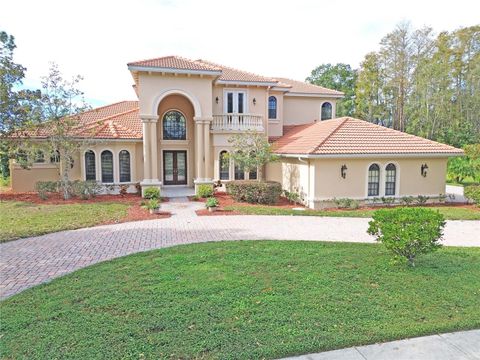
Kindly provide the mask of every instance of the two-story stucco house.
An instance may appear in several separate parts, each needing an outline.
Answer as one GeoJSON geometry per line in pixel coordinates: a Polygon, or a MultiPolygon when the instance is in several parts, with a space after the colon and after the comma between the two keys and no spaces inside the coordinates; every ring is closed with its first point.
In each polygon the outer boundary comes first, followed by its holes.
{"type": "MultiPolygon", "coordinates": [[[[313,208],[321,207],[324,200],[346,197],[360,199],[371,197],[417,195],[437,196],[445,192],[446,163],[449,156],[461,156],[462,150],[352,118],[335,118],[336,101],[344,95],[337,91],[284,78],[260,76],[203,60],[191,60],[174,56],[128,63],[128,68],[133,78],[138,101],[124,101],[85,112],[80,116],[77,137],[88,136],[95,140],[78,154],[71,171],[72,179],[95,180],[107,184],[141,184],[143,188],[153,186],[164,187],[183,186],[190,187],[219,180],[254,179],[259,174],[254,171],[246,173],[225,156],[231,149],[228,139],[232,134],[252,130],[264,133],[274,144],[274,148],[281,160],[267,165],[263,172],[266,180],[280,181],[285,189],[299,191],[306,205],[313,208]],[[87,129],[95,129],[93,136],[87,129]]],[[[31,170],[24,170],[12,164],[12,187],[14,191],[32,191],[36,181],[58,179],[56,166],[41,157],[31,170]]]]}

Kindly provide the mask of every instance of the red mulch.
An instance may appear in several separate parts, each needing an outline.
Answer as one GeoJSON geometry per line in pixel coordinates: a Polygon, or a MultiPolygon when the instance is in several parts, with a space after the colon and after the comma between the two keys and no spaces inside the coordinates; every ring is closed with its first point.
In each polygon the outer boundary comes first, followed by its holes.
{"type": "MultiPolygon", "coordinates": [[[[215,197],[219,202],[219,207],[215,212],[211,212],[207,209],[196,210],[197,215],[202,216],[232,215],[241,215],[241,212],[230,210],[224,210],[223,208],[227,206],[247,206],[254,207],[259,205],[242,202],[236,202],[231,196],[224,192],[216,192],[215,197]]],[[[459,203],[444,203],[442,204],[426,204],[421,206],[428,207],[456,207],[474,210],[478,210],[478,206],[459,203]]],[[[301,204],[294,204],[284,197],[280,197],[279,201],[274,205],[261,205],[264,206],[270,206],[276,208],[284,208],[289,209],[294,208],[305,207],[301,204]]],[[[379,206],[360,207],[359,210],[377,210],[383,208],[390,208],[386,206],[378,205],[379,206]]],[[[322,210],[335,212],[349,211],[352,209],[330,208],[326,208],[322,210]]],[[[202,199],[194,200],[190,197],[190,201],[206,202],[206,199],[202,199]]]]}
{"type": "MultiPolygon", "coordinates": [[[[237,211],[229,210],[225,210],[224,207],[231,206],[249,206],[254,207],[259,205],[255,204],[252,204],[244,202],[238,202],[234,200],[231,196],[224,192],[216,192],[215,197],[219,202],[219,206],[217,210],[213,212],[211,212],[207,209],[196,210],[197,216],[206,216],[229,215],[241,215],[241,213],[237,211]]],[[[305,207],[301,204],[294,204],[284,197],[280,197],[278,202],[276,204],[270,206],[277,208],[292,208],[305,207]]],[[[206,199],[201,199],[196,200],[190,199],[190,201],[206,202],[206,199]]]]}
{"type": "MultiPolygon", "coordinates": [[[[44,200],[41,199],[36,192],[27,192],[23,193],[4,193],[0,194],[0,201],[16,201],[29,202],[37,204],[54,205],[75,204],[96,203],[103,202],[124,203],[130,205],[127,212],[127,215],[118,221],[105,222],[101,224],[106,224],[145,220],[167,218],[171,216],[170,212],[163,211],[156,214],[150,214],[149,211],[141,206],[142,198],[137,194],[115,195],[99,195],[94,198],[86,200],[83,200],[77,197],[74,197],[68,200],[64,200],[60,194],[54,193],[50,194],[48,199],[44,200]]],[[[162,202],[166,202],[169,200],[163,197],[162,202]]]]}

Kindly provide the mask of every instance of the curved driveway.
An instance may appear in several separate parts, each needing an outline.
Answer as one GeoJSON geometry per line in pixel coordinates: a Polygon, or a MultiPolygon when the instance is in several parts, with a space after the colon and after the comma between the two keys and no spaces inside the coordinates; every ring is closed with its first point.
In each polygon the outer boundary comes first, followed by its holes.
{"type": "MultiPolygon", "coordinates": [[[[151,220],[100,226],[96,227],[55,233],[37,237],[27,238],[0,244],[0,298],[8,297],[25,289],[98,262],[138,252],[182,244],[229,240],[258,240],[262,239],[364,242],[373,242],[373,238],[366,234],[369,219],[298,216],[207,216],[197,217],[193,210],[200,205],[196,203],[172,203],[164,204],[163,209],[172,211],[173,216],[167,219],[151,220]]],[[[480,221],[447,221],[443,244],[451,246],[480,246],[480,221]]]]}

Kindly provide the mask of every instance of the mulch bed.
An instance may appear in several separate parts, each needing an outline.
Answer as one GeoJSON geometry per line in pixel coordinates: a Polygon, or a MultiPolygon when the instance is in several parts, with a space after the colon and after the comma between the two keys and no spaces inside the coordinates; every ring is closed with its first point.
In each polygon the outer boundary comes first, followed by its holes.
{"type": "MultiPolygon", "coordinates": [[[[216,192],[214,196],[219,202],[219,206],[217,210],[211,213],[208,209],[195,210],[198,216],[207,216],[230,215],[241,215],[242,213],[238,211],[228,210],[223,209],[228,206],[236,206],[255,207],[259,205],[255,204],[252,204],[244,202],[238,202],[234,200],[231,196],[224,192],[216,192]]],[[[305,207],[300,204],[294,204],[284,197],[280,197],[278,202],[274,205],[271,205],[271,207],[289,209],[294,208],[305,207]]],[[[197,200],[190,198],[190,202],[191,201],[205,202],[207,200],[201,198],[197,200]]],[[[260,205],[263,206],[269,206],[267,205],[260,205]]]]}
{"type": "MultiPolygon", "coordinates": [[[[119,221],[112,221],[101,223],[103,224],[120,223],[134,221],[156,219],[167,218],[171,216],[170,212],[163,211],[155,214],[150,214],[149,211],[141,206],[142,198],[137,194],[115,195],[99,195],[93,198],[85,200],[76,197],[66,200],[65,201],[59,193],[51,193],[48,199],[44,200],[41,199],[36,192],[30,192],[18,193],[8,192],[0,194],[0,201],[17,201],[35,203],[33,204],[52,205],[80,204],[106,202],[113,203],[122,203],[130,205],[127,211],[127,215],[119,221]]],[[[168,202],[168,198],[162,198],[162,202],[168,202]]]]}

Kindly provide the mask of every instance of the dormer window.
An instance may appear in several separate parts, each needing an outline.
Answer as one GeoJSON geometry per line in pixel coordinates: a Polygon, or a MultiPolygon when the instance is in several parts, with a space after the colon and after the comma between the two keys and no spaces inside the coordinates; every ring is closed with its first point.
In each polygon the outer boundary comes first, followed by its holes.
{"type": "Polygon", "coordinates": [[[270,96],[268,99],[268,118],[271,119],[277,119],[277,98],[274,96],[270,96]]]}

